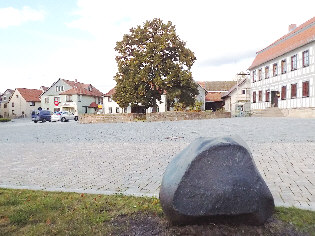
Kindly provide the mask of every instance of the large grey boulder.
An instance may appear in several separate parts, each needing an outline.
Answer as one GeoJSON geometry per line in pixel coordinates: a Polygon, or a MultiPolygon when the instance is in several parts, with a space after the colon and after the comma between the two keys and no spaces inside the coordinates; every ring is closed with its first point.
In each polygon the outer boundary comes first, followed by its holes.
{"type": "Polygon", "coordinates": [[[231,137],[211,138],[200,138],[196,140],[181,152],[169,163],[163,177],[160,192],[160,201],[164,212],[169,221],[174,224],[194,224],[202,221],[206,221],[230,223],[241,223],[253,225],[258,225],[262,224],[273,214],[274,206],[274,202],[273,197],[267,186],[256,167],[249,149],[244,141],[238,136],[231,137]]]}

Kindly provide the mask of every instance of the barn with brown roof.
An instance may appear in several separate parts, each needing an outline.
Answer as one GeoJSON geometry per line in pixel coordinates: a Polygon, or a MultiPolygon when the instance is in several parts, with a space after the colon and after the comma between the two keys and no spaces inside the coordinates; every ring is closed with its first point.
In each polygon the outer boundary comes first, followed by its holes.
{"type": "Polygon", "coordinates": [[[309,20],[297,27],[293,24],[289,26],[289,33],[285,35],[268,46],[258,52],[252,64],[249,68],[251,75],[251,110],[256,111],[280,110],[283,115],[292,116],[304,116],[315,117],[315,17],[309,20]]]}
{"type": "Polygon", "coordinates": [[[215,111],[219,109],[223,108],[224,104],[222,97],[228,90],[236,84],[236,81],[198,81],[197,83],[207,91],[207,93],[205,99],[205,110],[211,110],[215,111]]]}

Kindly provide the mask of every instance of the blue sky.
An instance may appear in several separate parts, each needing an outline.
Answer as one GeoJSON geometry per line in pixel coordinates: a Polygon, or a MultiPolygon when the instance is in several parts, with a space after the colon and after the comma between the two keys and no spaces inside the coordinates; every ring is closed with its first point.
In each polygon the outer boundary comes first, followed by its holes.
{"type": "Polygon", "coordinates": [[[115,85],[113,78],[116,72],[115,52],[114,48],[116,42],[122,40],[123,34],[128,33],[130,28],[141,24],[145,21],[158,17],[166,22],[170,20],[175,25],[179,36],[196,55],[197,60],[192,69],[194,80],[233,80],[236,74],[247,69],[255,57],[255,52],[267,46],[288,32],[288,25],[293,23],[300,24],[315,16],[314,11],[315,5],[314,1],[305,0],[295,1],[255,1],[243,0],[235,1],[229,0],[212,3],[208,1],[197,0],[193,1],[163,0],[158,1],[140,0],[129,1],[125,0],[108,1],[98,0],[0,0],[0,93],[9,88],[13,89],[21,87],[32,88],[38,88],[42,85],[49,86],[59,78],[63,78],[71,80],[77,79],[84,83],[90,83],[105,93],[115,85]]]}

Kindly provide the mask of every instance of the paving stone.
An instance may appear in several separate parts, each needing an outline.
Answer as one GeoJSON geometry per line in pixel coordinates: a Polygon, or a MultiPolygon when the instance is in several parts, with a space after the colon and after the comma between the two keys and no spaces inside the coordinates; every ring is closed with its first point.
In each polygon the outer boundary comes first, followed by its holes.
{"type": "Polygon", "coordinates": [[[257,167],[273,194],[280,204],[305,208],[309,204],[309,209],[315,210],[315,138],[314,134],[315,126],[315,119],[275,118],[234,118],[230,119],[201,120],[170,122],[149,122],[106,124],[88,124],[82,125],[76,122],[34,124],[28,119],[15,120],[11,123],[0,123],[0,187],[40,189],[84,192],[115,193],[117,187],[124,190],[126,194],[158,196],[162,175],[170,160],[194,140],[200,137],[213,137],[231,135],[239,135],[247,143],[251,150],[257,167]],[[171,139],[167,137],[184,137],[180,139],[171,139]],[[281,193],[285,195],[285,199],[280,198],[281,193]]]}

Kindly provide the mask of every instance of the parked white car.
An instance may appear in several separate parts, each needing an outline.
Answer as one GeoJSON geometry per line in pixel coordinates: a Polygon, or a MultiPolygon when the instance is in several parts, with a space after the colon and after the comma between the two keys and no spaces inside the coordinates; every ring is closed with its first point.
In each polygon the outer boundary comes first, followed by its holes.
{"type": "Polygon", "coordinates": [[[60,121],[61,119],[61,112],[56,112],[52,114],[51,119],[52,122],[60,121]]]}
{"type": "Polygon", "coordinates": [[[61,113],[60,118],[61,122],[66,122],[70,120],[74,120],[76,121],[78,120],[78,116],[73,113],[66,111],[61,111],[61,113]]]}
{"type": "Polygon", "coordinates": [[[70,120],[74,120],[77,121],[78,119],[78,115],[75,114],[67,111],[58,111],[60,112],[56,112],[52,115],[51,119],[53,122],[57,121],[66,122],[70,120]]]}

